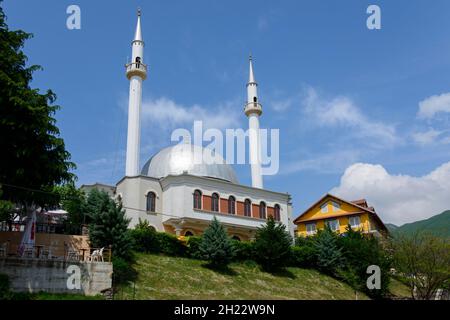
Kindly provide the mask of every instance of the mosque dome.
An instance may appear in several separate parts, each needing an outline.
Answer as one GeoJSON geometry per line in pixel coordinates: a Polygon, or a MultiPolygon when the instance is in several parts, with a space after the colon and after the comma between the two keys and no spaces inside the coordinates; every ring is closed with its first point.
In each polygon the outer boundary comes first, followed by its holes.
{"type": "Polygon", "coordinates": [[[140,174],[156,178],[162,178],[171,175],[179,175],[185,173],[192,175],[204,177],[210,177],[238,184],[237,176],[231,166],[226,163],[222,156],[210,149],[195,145],[187,144],[179,144],[167,147],[161,150],[148,160],[143,167],[140,174]]]}

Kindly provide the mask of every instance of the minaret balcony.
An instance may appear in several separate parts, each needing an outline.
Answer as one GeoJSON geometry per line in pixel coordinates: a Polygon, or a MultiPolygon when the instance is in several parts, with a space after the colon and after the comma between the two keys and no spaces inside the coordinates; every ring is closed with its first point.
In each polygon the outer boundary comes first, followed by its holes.
{"type": "Polygon", "coordinates": [[[131,77],[136,76],[138,76],[145,80],[147,76],[147,65],[146,65],[142,63],[129,63],[125,65],[126,69],[126,75],[128,79],[131,79],[131,77]]]}
{"type": "Polygon", "coordinates": [[[246,116],[248,116],[253,113],[259,114],[258,115],[258,116],[262,114],[262,107],[260,103],[256,102],[250,102],[246,104],[244,108],[244,113],[245,111],[246,116]]]}

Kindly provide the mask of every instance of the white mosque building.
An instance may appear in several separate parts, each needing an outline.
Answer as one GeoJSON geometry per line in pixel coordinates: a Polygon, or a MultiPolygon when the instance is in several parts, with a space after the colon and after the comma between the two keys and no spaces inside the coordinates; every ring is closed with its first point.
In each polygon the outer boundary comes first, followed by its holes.
{"type": "Polygon", "coordinates": [[[147,76],[147,66],[143,60],[144,44],[141,29],[141,15],[138,11],[136,32],[132,44],[132,61],[126,65],[126,75],[130,82],[128,117],[128,128],[126,158],[126,175],[114,186],[103,185],[99,183],[81,186],[86,190],[93,188],[103,189],[113,196],[121,198],[127,216],[131,219],[130,228],[142,220],[146,220],[157,230],[181,236],[200,235],[215,215],[226,228],[230,236],[239,240],[250,240],[254,237],[256,229],[266,223],[267,216],[272,216],[281,223],[285,224],[292,235],[294,231],[292,216],[291,198],[289,194],[264,189],[259,158],[260,151],[259,118],[262,113],[262,107],[258,100],[257,85],[253,72],[252,60],[250,58],[249,80],[247,84],[248,99],[243,111],[249,120],[249,155],[251,166],[252,187],[240,184],[233,168],[218,155],[214,154],[215,163],[194,161],[197,154],[212,156],[212,150],[195,145],[178,144],[164,148],[151,157],[141,169],[139,164],[140,148],[140,114],[143,82],[147,76]]]}

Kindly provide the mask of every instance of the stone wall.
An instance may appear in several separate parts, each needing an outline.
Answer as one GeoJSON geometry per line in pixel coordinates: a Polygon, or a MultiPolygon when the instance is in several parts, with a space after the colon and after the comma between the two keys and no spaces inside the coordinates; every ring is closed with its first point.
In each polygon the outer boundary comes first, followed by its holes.
{"type": "Polygon", "coordinates": [[[0,272],[9,276],[11,283],[11,290],[21,292],[37,292],[42,291],[54,293],[76,293],[90,295],[96,295],[112,287],[112,274],[113,270],[112,263],[108,262],[79,262],[35,259],[0,258],[0,272]]]}

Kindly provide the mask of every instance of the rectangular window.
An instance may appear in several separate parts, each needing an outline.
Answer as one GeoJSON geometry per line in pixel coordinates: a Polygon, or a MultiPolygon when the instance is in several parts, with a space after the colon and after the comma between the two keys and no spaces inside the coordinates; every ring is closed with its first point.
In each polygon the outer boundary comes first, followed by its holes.
{"type": "Polygon", "coordinates": [[[307,224],[306,225],[306,231],[307,235],[312,235],[316,233],[316,223],[309,223],[307,224]]]}
{"type": "Polygon", "coordinates": [[[360,218],[359,216],[353,216],[349,217],[349,223],[352,228],[359,228],[361,223],[360,218]]]}
{"type": "Polygon", "coordinates": [[[331,220],[327,220],[326,223],[330,228],[333,231],[339,231],[339,221],[338,219],[335,219],[331,220]]]}
{"type": "Polygon", "coordinates": [[[323,213],[327,213],[328,211],[328,203],[323,203],[325,204],[322,204],[320,208],[321,208],[321,212],[323,213]]]}

